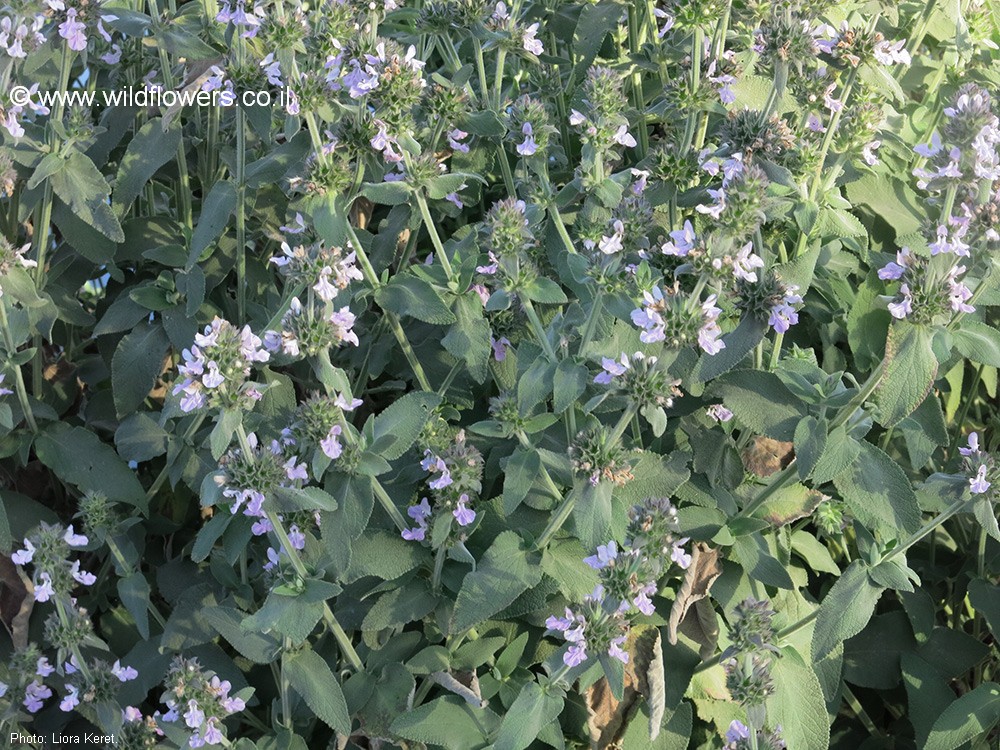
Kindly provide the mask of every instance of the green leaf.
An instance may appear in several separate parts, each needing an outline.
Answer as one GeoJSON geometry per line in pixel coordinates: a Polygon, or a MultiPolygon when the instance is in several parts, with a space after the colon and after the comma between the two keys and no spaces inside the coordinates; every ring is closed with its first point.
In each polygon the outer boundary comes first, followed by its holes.
{"type": "Polygon", "coordinates": [[[504,531],[496,539],[484,555],[475,572],[468,573],[465,577],[456,600],[449,628],[451,633],[461,633],[489,618],[509,605],[528,588],[535,586],[541,581],[542,574],[537,555],[523,550],[521,538],[513,531],[504,531]]]}
{"type": "Polygon", "coordinates": [[[564,292],[560,286],[552,280],[545,277],[537,277],[523,286],[520,290],[523,295],[529,300],[543,304],[563,304],[568,301],[564,292]]]}
{"type": "Polygon", "coordinates": [[[978,363],[993,367],[1000,367],[1000,331],[984,323],[964,318],[960,328],[952,332],[955,348],[966,358],[978,363]]]}
{"type": "Polygon", "coordinates": [[[410,741],[439,746],[448,750],[479,750],[487,746],[489,736],[499,723],[498,716],[487,709],[475,709],[456,696],[444,696],[394,717],[391,726],[391,732],[410,741]]]}
{"type": "Polygon", "coordinates": [[[72,211],[76,216],[113,241],[119,243],[124,242],[124,235],[121,225],[108,204],[110,188],[103,176],[91,160],[80,151],[72,151],[63,163],[62,168],[52,174],[49,179],[53,191],[72,211]]]}
{"type": "Polygon", "coordinates": [[[273,501],[276,508],[282,512],[311,511],[335,511],[338,506],[336,499],[325,491],[315,487],[296,488],[290,487],[279,487],[273,491],[273,501]]]}
{"type": "Polygon", "coordinates": [[[541,464],[540,457],[537,451],[518,448],[509,458],[504,470],[503,496],[504,512],[506,516],[510,516],[519,506],[527,495],[533,483],[540,473],[541,464]]]}
{"type": "Polygon", "coordinates": [[[155,118],[146,122],[132,138],[120,163],[113,193],[113,205],[116,213],[120,218],[140,194],[145,185],[161,167],[177,155],[177,149],[181,142],[182,132],[180,122],[176,121],[165,128],[163,118],[155,118]]]}
{"type": "Polygon", "coordinates": [[[782,441],[793,441],[795,429],[802,417],[806,416],[801,403],[772,372],[739,370],[723,375],[709,386],[706,398],[721,398],[723,404],[733,412],[738,420],[755,432],[782,441]]]}
{"type": "Polygon", "coordinates": [[[457,321],[449,330],[442,342],[446,350],[466,363],[473,378],[478,382],[483,382],[487,374],[487,366],[491,350],[490,340],[491,330],[489,323],[483,318],[482,304],[478,296],[473,291],[456,298],[454,311],[457,321]]]}
{"type": "Polygon", "coordinates": [[[446,325],[456,322],[456,317],[444,302],[436,288],[426,281],[411,274],[401,274],[394,277],[386,284],[379,287],[375,294],[376,300],[383,309],[401,315],[407,315],[427,323],[438,325],[446,325]]]}
{"type": "Polygon", "coordinates": [[[931,345],[932,335],[929,329],[904,322],[898,322],[890,328],[886,344],[886,371],[874,394],[878,410],[878,421],[886,427],[894,426],[916,409],[929,393],[937,373],[938,363],[931,345]]]}
{"type": "Polygon", "coordinates": [[[95,433],[81,427],[71,427],[65,424],[56,424],[39,434],[35,446],[38,459],[47,466],[63,481],[85,491],[103,492],[109,499],[130,504],[145,512],[147,505],[145,491],[135,475],[109,445],[102,442],[95,433]]]}
{"type": "Polygon", "coordinates": [[[524,750],[534,741],[546,726],[557,719],[564,705],[564,699],[559,696],[546,693],[538,683],[533,681],[525,684],[503,719],[494,746],[494,750],[524,750]]]}
{"type": "MultiPolygon", "coordinates": [[[[229,181],[218,181],[212,187],[203,203],[198,223],[193,233],[186,267],[187,271],[195,266],[207,248],[220,237],[229,221],[230,216],[236,207],[237,195],[235,186],[229,181]]],[[[242,253],[242,248],[236,249],[242,253]]]]}
{"type": "Polygon", "coordinates": [[[360,194],[377,204],[390,205],[399,205],[407,202],[412,192],[410,186],[402,180],[395,182],[367,183],[362,187],[360,194]]]}
{"type": "Polygon", "coordinates": [[[832,652],[844,641],[861,632],[867,624],[884,589],[870,580],[866,566],[861,560],[854,560],[826,594],[820,606],[812,639],[812,663],[817,663],[832,652]]]}
{"type": "Polygon", "coordinates": [[[860,452],[861,448],[860,443],[848,434],[846,427],[840,426],[829,432],[823,452],[812,471],[813,484],[817,486],[833,479],[853,464],[860,452]]]}
{"type": "Polygon", "coordinates": [[[165,453],[167,449],[168,433],[150,417],[148,413],[138,412],[126,418],[119,424],[114,437],[115,445],[120,456],[127,461],[147,461],[165,453]]]}
{"type": "Polygon", "coordinates": [[[329,726],[341,734],[346,736],[350,733],[352,724],[344,695],[335,675],[322,657],[309,648],[283,657],[283,673],[295,691],[301,696],[312,711],[329,726]]]}
{"type": "Polygon", "coordinates": [[[242,412],[237,408],[222,409],[209,438],[210,450],[213,457],[217,462],[230,446],[234,433],[242,421],[242,412]]]}
{"type": "Polygon", "coordinates": [[[121,339],[112,358],[112,383],[115,406],[118,417],[135,411],[143,402],[156,383],[157,378],[163,369],[163,358],[170,345],[168,338],[160,324],[145,322],[136,327],[132,332],[121,339]]]}
{"type": "Polygon", "coordinates": [[[397,400],[374,419],[373,427],[374,439],[369,449],[391,461],[399,458],[411,447],[432,415],[434,409],[442,403],[442,397],[435,393],[423,392],[412,392],[397,400]]]}
{"type": "Polygon", "coordinates": [[[826,447],[827,437],[827,426],[825,420],[821,422],[811,415],[798,422],[794,435],[794,446],[797,468],[800,479],[806,480],[816,466],[826,447]]]}
{"type": "Polygon", "coordinates": [[[578,482],[572,491],[577,497],[572,516],[574,533],[589,550],[606,542],[612,519],[612,496],[613,486],[610,481],[603,479],[593,486],[589,481],[578,482]]]}
{"type": "Polygon", "coordinates": [[[890,225],[895,231],[896,238],[916,232],[921,228],[925,212],[913,191],[903,182],[890,176],[878,175],[868,175],[846,185],[847,198],[853,203],[868,208],[874,216],[880,217],[890,225]]]}
{"type": "Polygon", "coordinates": [[[1000,637],[1000,588],[981,578],[976,578],[971,581],[968,588],[969,599],[974,609],[985,617],[988,625],[995,638],[1000,637]]]}
{"type": "Polygon", "coordinates": [[[584,366],[568,358],[560,361],[553,374],[553,409],[556,414],[560,414],[572,406],[583,393],[591,379],[589,370],[584,366]]]}
{"type": "Polygon", "coordinates": [[[1000,720],[1000,685],[992,682],[985,682],[956,700],[937,718],[929,734],[924,750],[954,750],[965,743],[990,731],[1000,720]]]}
{"type": "Polygon", "coordinates": [[[126,577],[119,579],[117,586],[119,597],[124,605],[135,621],[137,629],[141,637],[145,639],[149,639],[149,621],[148,612],[150,589],[144,574],[140,571],[134,571],[126,577]]]}
{"type": "Polygon", "coordinates": [[[702,354],[690,377],[692,381],[706,383],[733,369],[757,346],[768,330],[767,323],[752,317],[745,317],[736,328],[722,337],[726,347],[714,355],[702,354]]]}
{"type": "Polygon", "coordinates": [[[774,682],[774,692],[766,701],[768,722],[781,726],[781,737],[790,748],[807,748],[811,750],[825,750],[830,744],[830,731],[823,691],[815,673],[794,648],[786,646],[781,649],[781,657],[771,660],[771,677],[774,682]]]}
{"type": "Polygon", "coordinates": [[[870,443],[862,441],[856,462],[833,479],[834,485],[857,519],[871,530],[880,530],[892,538],[899,534],[900,530],[912,532],[920,526],[921,514],[916,497],[909,480],[898,464],[882,451],[870,443]]]}
{"type": "Polygon", "coordinates": [[[506,127],[493,110],[485,110],[468,114],[461,119],[459,127],[470,134],[482,137],[497,137],[505,135],[506,127]]]}

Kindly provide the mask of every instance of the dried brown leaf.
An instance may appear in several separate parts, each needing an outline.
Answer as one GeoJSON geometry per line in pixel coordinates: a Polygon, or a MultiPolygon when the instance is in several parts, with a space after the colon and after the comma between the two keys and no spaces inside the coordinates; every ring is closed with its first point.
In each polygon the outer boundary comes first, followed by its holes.
{"type": "Polygon", "coordinates": [[[742,453],[742,457],[745,468],[752,473],[762,478],[768,477],[786,467],[791,461],[794,456],[793,443],[780,441],[764,436],[755,436],[752,442],[742,453]]]}
{"type": "Polygon", "coordinates": [[[722,573],[719,550],[700,542],[694,544],[691,563],[686,571],[684,580],[671,609],[668,626],[668,639],[671,644],[677,644],[677,631],[692,605],[708,596],[713,583],[722,573]]]}
{"type": "Polygon", "coordinates": [[[28,623],[33,606],[34,598],[29,592],[30,581],[26,579],[8,557],[0,556],[0,620],[10,635],[15,649],[25,649],[28,645],[28,623]]]}

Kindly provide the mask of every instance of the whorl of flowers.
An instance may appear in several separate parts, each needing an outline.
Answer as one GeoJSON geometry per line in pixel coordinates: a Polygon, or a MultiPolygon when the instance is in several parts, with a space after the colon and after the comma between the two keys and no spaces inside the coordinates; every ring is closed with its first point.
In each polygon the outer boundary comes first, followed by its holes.
{"type": "Polygon", "coordinates": [[[821,29],[829,38],[818,40],[819,49],[839,60],[843,60],[853,68],[866,63],[872,65],[876,63],[888,66],[898,64],[909,65],[911,61],[910,54],[905,50],[906,40],[888,41],[880,32],[851,26],[848,22],[843,21],[838,31],[828,26],[821,29]]]}
{"type": "Polygon", "coordinates": [[[90,586],[97,580],[95,575],[81,569],[80,561],[70,559],[74,548],[85,547],[90,542],[86,536],[75,533],[73,526],[51,525],[41,522],[35,531],[23,540],[24,548],[13,553],[10,560],[21,567],[33,565],[32,580],[34,587],[33,595],[36,602],[46,602],[55,595],[68,600],[72,590],[78,585],[90,586]]]}
{"type": "Polygon", "coordinates": [[[163,694],[161,700],[169,709],[161,718],[166,723],[182,722],[191,733],[187,745],[192,748],[223,744],[225,737],[223,722],[226,717],[244,710],[246,706],[244,698],[230,694],[233,685],[227,680],[222,680],[213,672],[203,669],[196,659],[185,659],[179,656],[174,659],[165,681],[168,689],[163,694]]]}
{"type": "MultiPolygon", "coordinates": [[[[979,436],[977,432],[971,432],[968,437],[967,447],[962,447],[958,449],[963,458],[963,468],[969,477],[969,492],[975,495],[986,495],[990,492],[991,488],[1000,487],[1000,466],[992,454],[980,448],[979,436]]],[[[993,495],[995,497],[996,489],[993,495]]]]}
{"type": "Polygon", "coordinates": [[[450,514],[458,528],[452,527],[453,533],[460,541],[464,536],[463,529],[473,523],[478,516],[472,507],[482,489],[481,481],[484,463],[481,453],[466,441],[464,431],[459,431],[452,442],[440,455],[427,448],[419,466],[428,473],[428,486],[434,499],[433,508],[428,497],[422,497],[420,502],[408,508],[407,515],[414,521],[415,526],[403,530],[401,534],[404,539],[415,541],[425,541],[427,531],[433,527],[432,517],[450,514]]]}
{"type": "Polygon", "coordinates": [[[261,339],[254,334],[248,325],[241,329],[217,316],[202,332],[196,335],[192,348],[183,350],[184,363],[178,367],[182,379],[174,387],[173,394],[183,393],[180,403],[182,411],[189,412],[205,407],[216,408],[249,408],[253,402],[260,399],[261,394],[254,384],[246,382],[254,365],[269,361],[270,355],[262,346],[261,339]]]}
{"type": "Polygon", "coordinates": [[[247,436],[247,443],[253,454],[245,455],[244,450],[238,447],[230,449],[219,461],[223,472],[219,480],[224,487],[221,495],[232,500],[230,512],[236,514],[242,507],[244,515],[258,519],[253,526],[254,534],[261,535],[271,530],[271,525],[266,517],[265,500],[276,488],[284,486],[296,486],[297,482],[309,480],[306,464],[299,461],[296,455],[285,456],[282,443],[273,439],[268,446],[262,446],[253,432],[247,436]]]}
{"type": "Polygon", "coordinates": [[[32,246],[28,243],[20,247],[16,247],[5,238],[7,237],[0,236],[0,275],[6,275],[12,267],[31,268],[36,268],[38,263],[34,260],[23,257],[30,248],[32,246]]]}
{"type": "Polygon", "coordinates": [[[130,666],[122,665],[119,659],[110,665],[98,659],[92,662],[85,676],[74,656],[64,665],[63,670],[68,677],[65,687],[65,694],[60,703],[60,709],[65,712],[73,711],[82,704],[87,705],[94,705],[113,700],[121,684],[138,678],[138,672],[130,666]]]}
{"type": "MultiPolygon", "coordinates": [[[[943,267],[924,256],[915,254],[906,246],[897,251],[896,261],[889,263],[878,271],[879,278],[888,281],[900,281],[899,291],[889,300],[887,307],[893,317],[920,323],[930,322],[943,315],[974,312],[975,308],[968,301],[972,296],[972,292],[959,278],[968,268],[957,263],[943,267]]],[[[945,233],[934,243],[931,252],[940,255],[961,248],[961,244],[952,244],[945,233]]],[[[953,239],[960,242],[960,236],[953,239]]]]}
{"type": "Polygon", "coordinates": [[[682,395],[679,387],[681,380],[669,378],[664,370],[658,366],[658,358],[637,352],[630,356],[623,352],[618,360],[606,357],[602,358],[602,372],[593,378],[595,383],[611,386],[615,390],[627,395],[633,403],[642,406],[657,406],[668,408],[673,405],[674,398],[682,395]]]}
{"type": "Polygon", "coordinates": [[[596,66],[589,69],[584,86],[583,112],[573,109],[569,117],[569,124],[579,131],[582,143],[591,144],[594,149],[601,153],[623,147],[635,148],[636,144],[635,138],[629,131],[629,123],[624,114],[625,97],[623,93],[623,78],[621,74],[606,67],[596,66]]]}
{"type": "Polygon", "coordinates": [[[631,312],[632,323],[643,330],[639,339],[645,343],[665,342],[673,350],[696,344],[708,354],[713,355],[725,348],[725,342],[721,340],[722,331],[717,321],[722,311],[717,305],[718,298],[716,294],[709,295],[703,302],[692,296],[686,297],[676,285],[665,292],[658,286],[653,286],[650,290],[643,292],[642,306],[631,312]]]}
{"type": "Polygon", "coordinates": [[[723,665],[726,671],[728,688],[733,699],[745,707],[752,726],[763,727],[766,715],[765,701],[775,690],[771,672],[772,659],[779,653],[774,643],[775,635],[771,622],[775,613],[767,602],[749,598],[744,600],[735,608],[729,630],[731,645],[723,654],[723,665]]]}
{"type": "Polygon", "coordinates": [[[552,616],[545,621],[548,631],[559,632],[570,645],[563,657],[564,664],[573,667],[583,663],[589,656],[603,652],[627,664],[630,656],[623,647],[634,619],[640,615],[651,616],[656,612],[651,597],[658,591],[658,581],[675,566],[682,570],[690,565],[691,557],[682,549],[689,539],[677,537],[678,521],[675,507],[666,498],[650,498],[630,511],[629,538],[620,548],[614,540],[599,546],[595,554],[584,559],[586,564],[599,573],[599,583],[578,609],[566,607],[564,617],[552,616]]]}
{"type": "Polygon", "coordinates": [[[305,305],[295,296],[281,320],[282,331],[266,331],[264,338],[264,348],[271,352],[280,352],[289,357],[314,356],[331,348],[339,347],[346,343],[359,345],[359,339],[353,328],[356,318],[347,305],[336,310],[328,303],[308,299],[305,305]]]}
{"type": "Polygon", "coordinates": [[[759,281],[755,273],[753,279],[739,278],[736,283],[737,307],[751,317],[766,321],[777,333],[786,333],[799,319],[797,306],[803,302],[796,285],[786,284],[771,270],[761,273],[759,281]]]}
{"type": "Polygon", "coordinates": [[[306,455],[318,449],[328,458],[332,460],[338,459],[342,455],[344,447],[340,439],[343,434],[341,423],[343,412],[351,412],[363,403],[361,399],[348,399],[341,393],[332,398],[314,392],[308,399],[298,405],[294,422],[282,431],[281,441],[283,445],[294,447],[300,455],[306,455]]]}
{"type": "Polygon", "coordinates": [[[574,471],[587,479],[591,486],[596,486],[603,480],[622,486],[633,479],[632,467],[627,453],[618,440],[612,440],[609,432],[601,428],[581,431],[570,445],[568,452],[574,471]]]}
{"type": "Polygon", "coordinates": [[[750,728],[738,720],[733,719],[725,735],[726,744],[724,750],[750,750],[754,748],[758,750],[785,750],[786,744],[781,735],[781,726],[777,727],[773,730],[759,729],[755,730],[756,738],[751,741],[750,728]]]}
{"type": "Polygon", "coordinates": [[[18,705],[31,714],[35,714],[44,706],[44,702],[53,696],[53,690],[43,680],[53,674],[55,669],[35,644],[29,644],[27,648],[12,652],[7,665],[0,665],[0,708],[5,716],[10,712],[16,713],[18,705]]]}
{"type": "Polygon", "coordinates": [[[946,120],[940,132],[933,132],[930,144],[917,145],[913,150],[928,160],[928,165],[914,170],[914,175],[918,177],[918,185],[921,189],[940,190],[952,185],[966,185],[974,191],[978,180],[994,181],[1000,178],[1000,121],[993,110],[993,102],[989,93],[975,84],[963,85],[950,106],[943,109],[946,120]]]}

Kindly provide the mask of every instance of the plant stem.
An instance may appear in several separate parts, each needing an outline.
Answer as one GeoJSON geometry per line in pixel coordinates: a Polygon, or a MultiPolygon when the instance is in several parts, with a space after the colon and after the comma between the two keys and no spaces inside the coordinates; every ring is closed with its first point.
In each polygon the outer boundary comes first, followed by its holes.
{"type": "Polygon", "coordinates": [[[565,248],[569,254],[577,254],[566,226],[556,206],[553,203],[549,208],[549,215],[565,248]]]}
{"type": "Polygon", "coordinates": [[[578,494],[575,490],[569,493],[538,539],[534,547],[535,551],[540,551],[546,547],[554,535],[563,525],[570,516],[575,506],[578,494]]]}
{"type": "Polygon", "coordinates": [[[633,403],[624,411],[610,434],[608,440],[609,444],[615,444],[620,440],[626,429],[633,417],[638,412],[638,407],[633,403]]]}
{"type": "Polygon", "coordinates": [[[286,637],[284,640],[279,670],[279,687],[282,710],[282,722],[290,731],[293,726],[291,711],[290,683],[286,674],[286,656],[290,646],[290,640],[286,637]]]}
{"type": "Polygon", "coordinates": [[[558,362],[558,358],[554,349],[547,336],[532,302],[526,297],[522,295],[521,298],[522,305],[534,334],[547,357],[552,362],[558,362]]]}
{"type": "Polygon", "coordinates": [[[447,277],[451,282],[455,277],[451,264],[430,214],[426,199],[420,192],[416,192],[415,197],[424,224],[427,230],[438,257],[445,271],[447,277]]]}
{"type": "MultiPolygon", "coordinates": [[[[37,433],[38,429],[28,397],[22,371],[20,366],[14,367],[15,389],[19,403],[24,413],[25,420],[33,434],[37,433]]],[[[10,327],[6,309],[6,301],[0,298],[0,326],[2,330],[4,343],[9,358],[17,351],[10,327]]]]}
{"type": "Polygon", "coordinates": [[[579,356],[584,356],[587,349],[592,340],[597,328],[597,324],[603,305],[603,290],[598,284],[597,286],[582,334],[578,352],[579,356]]]}
{"type": "Polygon", "coordinates": [[[245,165],[246,157],[245,128],[245,114],[241,105],[236,107],[236,134],[235,175],[237,198],[236,210],[237,262],[237,318],[241,326],[246,320],[246,215],[245,211],[246,195],[245,165]]]}
{"type": "MultiPolygon", "coordinates": [[[[176,459],[176,455],[172,458],[168,458],[165,464],[146,493],[146,499],[147,503],[154,497],[168,476],[169,471],[176,459]]],[[[207,416],[207,412],[202,412],[196,416],[186,430],[182,438],[185,442],[192,437],[202,425],[207,416]]]]}

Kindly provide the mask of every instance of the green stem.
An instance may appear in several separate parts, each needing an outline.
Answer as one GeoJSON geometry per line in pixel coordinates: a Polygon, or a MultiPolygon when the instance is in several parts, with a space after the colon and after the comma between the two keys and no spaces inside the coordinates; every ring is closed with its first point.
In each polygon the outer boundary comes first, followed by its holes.
{"type": "Polygon", "coordinates": [[[554,204],[549,207],[549,215],[567,252],[574,255],[577,253],[567,228],[557,208],[554,204]]]}
{"type": "MultiPolygon", "coordinates": [[[[690,55],[691,57],[690,94],[694,99],[700,86],[701,65],[702,57],[702,43],[703,33],[701,27],[697,26],[693,30],[690,55]]],[[[693,142],[695,130],[695,126],[699,112],[693,110],[687,115],[682,147],[683,154],[689,152],[693,142]]]]}
{"type": "Polygon", "coordinates": [[[612,445],[617,443],[621,438],[633,417],[638,412],[638,408],[633,402],[623,413],[608,438],[608,443],[612,445]]]}
{"type": "MultiPolygon", "coordinates": [[[[14,366],[15,390],[26,421],[32,433],[37,433],[38,429],[28,397],[22,371],[20,366],[14,366]]],[[[6,301],[0,298],[0,324],[2,328],[4,343],[8,357],[13,356],[17,350],[10,327],[6,309],[6,301]]]]}
{"type": "Polygon", "coordinates": [[[424,196],[420,192],[416,192],[415,196],[421,216],[437,255],[445,271],[447,278],[451,281],[455,279],[454,272],[435,225],[429,211],[428,205],[424,196]]]}
{"type": "Polygon", "coordinates": [[[772,350],[768,369],[772,371],[776,368],[779,362],[783,343],[784,334],[780,332],[776,334],[772,350]]]}
{"type": "Polygon", "coordinates": [[[245,210],[246,198],[245,164],[246,160],[245,125],[245,114],[241,105],[236,108],[236,151],[235,176],[237,196],[236,215],[237,257],[237,318],[241,326],[246,320],[246,214],[245,210]]]}
{"type": "Polygon", "coordinates": [[[281,657],[279,671],[279,687],[282,712],[282,722],[290,731],[293,726],[291,711],[290,682],[287,677],[286,672],[286,659],[287,653],[290,647],[290,640],[284,637],[284,645],[281,657]]]}
{"type": "Polygon", "coordinates": [[[488,107],[489,103],[489,90],[487,82],[482,44],[478,37],[472,35],[472,41],[476,58],[476,64],[480,88],[481,89],[479,100],[482,107],[488,107]]]}
{"type": "Polygon", "coordinates": [[[572,491],[566,497],[557,511],[552,517],[541,535],[538,539],[534,547],[537,552],[545,548],[555,534],[563,525],[572,513],[578,496],[576,491],[572,491]]]}
{"type": "Polygon", "coordinates": [[[597,324],[603,305],[603,290],[601,286],[597,285],[585,325],[582,334],[578,354],[584,356],[587,349],[592,340],[597,328],[597,324]]]}
{"type": "Polygon", "coordinates": [[[502,141],[497,146],[497,160],[500,166],[505,186],[509,196],[516,197],[516,187],[505,148],[502,141]]]}
{"type": "Polygon", "coordinates": [[[532,302],[526,297],[522,295],[521,298],[522,305],[534,334],[547,357],[552,362],[558,362],[558,358],[554,349],[547,336],[532,302]]]}
{"type": "MultiPolygon", "coordinates": [[[[172,467],[179,453],[172,458],[168,458],[165,464],[146,493],[146,499],[147,503],[154,497],[167,478],[169,471],[172,467]]],[[[197,415],[186,430],[182,438],[185,442],[191,438],[202,425],[207,416],[207,412],[202,412],[197,415]]]]}

